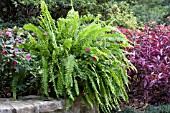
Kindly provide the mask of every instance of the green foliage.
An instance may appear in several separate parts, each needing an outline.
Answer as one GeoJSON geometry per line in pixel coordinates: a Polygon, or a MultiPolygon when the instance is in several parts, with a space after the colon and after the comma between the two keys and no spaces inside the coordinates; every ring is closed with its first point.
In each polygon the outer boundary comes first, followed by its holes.
{"type": "MultiPolygon", "coordinates": [[[[79,11],[79,14],[82,15],[91,14],[96,16],[99,14],[103,15],[102,16],[102,20],[107,21],[107,23],[111,23],[113,25],[117,25],[128,28],[132,29],[136,27],[137,26],[136,19],[130,11],[131,10],[126,10],[130,8],[128,4],[124,2],[118,2],[118,3],[113,0],[73,0],[73,5],[75,9],[75,10],[79,11]]],[[[40,13],[40,8],[39,3],[40,5],[40,0],[13,0],[5,1],[5,0],[0,8],[4,11],[0,12],[0,18],[4,21],[0,27],[1,30],[3,28],[17,26],[22,27],[24,23],[28,23],[30,22],[35,24],[38,25],[37,21],[36,20],[37,17],[40,13]]],[[[66,17],[67,13],[71,9],[70,0],[45,0],[46,3],[53,18],[57,19],[61,17],[66,17]]]]}
{"type": "Polygon", "coordinates": [[[107,15],[110,15],[108,20],[105,21],[112,23],[110,24],[115,25],[116,25],[126,28],[132,29],[136,28],[138,24],[137,25],[137,20],[132,11],[128,10],[131,8],[129,4],[126,2],[114,2],[114,4],[110,4],[110,6],[111,6],[109,10],[110,10],[108,14],[107,12],[107,15]]]}
{"type": "Polygon", "coordinates": [[[31,57],[27,52],[22,49],[21,49],[18,47],[19,43],[24,43],[24,42],[26,39],[27,35],[26,35],[27,33],[23,31],[23,29],[15,27],[13,29],[9,29],[9,28],[2,31],[0,29],[0,60],[1,58],[0,63],[0,89],[1,89],[0,93],[0,97],[11,97],[12,93],[15,100],[17,97],[17,93],[19,93],[18,95],[24,92],[30,85],[34,77],[28,72],[28,70],[30,71],[32,70],[31,65],[31,57]],[[29,76],[27,80],[25,79],[28,75],[29,76]]]}
{"type": "Polygon", "coordinates": [[[22,25],[26,22],[22,19],[24,18],[19,18],[19,19],[15,21],[11,20],[7,22],[3,21],[5,20],[0,20],[0,29],[11,28],[15,26],[22,27],[24,26],[22,25]]]}
{"type": "Polygon", "coordinates": [[[162,105],[156,106],[150,105],[148,106],[142,111],[138,109],[127,107],[123,109],[121,109],[123,110],[118,113],[169,113],[170,111],[170,105],[166,104],[168,105],[162,105]]]}
{"type": "Polygon", "coordinates": [[[114,0],[99,0],[101,1],[95,0],[91,1],[85,2],[85,0],[83,5],[83,3],[81,4],[77,1],[73,2],[74,4],[75,10],[77,10],[79,11],[81,15],[87,14],[91,14],[96,16],[96,15],[100,14],[102,15],[101,19],[107,22],[105,23],[109,23],[114,26],[116,25],[131,29],[135,28],[137,25],[136,18],[130,10],[129,11],[130,7],[128,3],[123,1],[121,2],[117,2],[114,0]]]}
{"type": "Polygon", "coordinates": [[[138,23],[143,22],[143,23],[147,23],[149,21],[152,23],[162,24],[164,23],[169,24],[167,17],[170,16],[169,11],[170,13],[170,6],[169,4],[170,0],[151,0],[153,1],[149,0],[133,0],[136,2],[132,4],[131,9],[133,13],[134,11],[134,14],[137,18],[138,23]]]}
{"type": "Polygon", "coordinates": [[[118,113],[145,113],[141,111],[134,108],[127,107],[125,108],[118,113]]]}
{"type": "Polygon", "coordinates": [[[81,97],[86,103],[92,107],[94,103],[99,104],[103,111],[108,112],[115,106],[119,106],[120,98],[123,98],[126,102],[128,98],[124,88],[124,82],[128,87],[128,77],[126,71],[128,69],[134,68],[124,55],[125,51],[120,48],[129,46],[128,39],[127,41],[126,37],[114,28],[105,24],[104,22],[99,20],[100,16],[94,18],[87,21],[89,17],[87,16],[79,17],[79,13],[72,9],[69,11],[66,18],[59,18],[57,22],[53,20],[49,12],[46,4],[42,0],[41,5],[41,11],[42,13],[39,19],[40,26],[36,26],[32,24],[28,24],[24,25],[24,29],[32,31],[36,33],[37,38],[33,38],[30,34],[30,41],[24,44],[27,49],[30,50],[31,54],[37,56],[42,74],[42,85],[43,93],[49,97],[48,90],[52,82],[53,87],[57,97],[65,97],[67,101],[67,108],[70,107],[77,97],[81,97]]]}
{"type": "MultiPolygon", "coordinates": [[[[75,9],[75,10],[79,11],[80,16],[81,15],[85,15],[89,14],[97,16],[99,14],[103,15],[102,16],[102,20],[107,21],[105,22],[110,23],[113,25],[118,25],[122,27],[133,29],[137,27],[137,25],[141,25],[145,24],[149,21],[151,22],[155,22],[160,24],[164,23],[169,24],[169,22],[167,18],[170,14],[169,15],[170,9],[169,0],[151,0],[153,1],[147,0],[73,0],[73,5],[75,9]]],[[[21,27],[26,23],[30,23],[31,22],[37,25],[39,25],[38,24],[36,20],[37,17],[40,13],[40,0],[2,0],[2,4],[0,7],[1,11],[0,12],[0,18],[4,21],[0,25],[0,29],[8,27],[18,26],[21,27]]],[[[70,0],[45,0],[51,14],[54,19],[57,19],[61,17],[66,17],[67,13],[71,9],[70,0]]]]}
{"type": "Polygon", "coordinates": [[[151,105],[146,108],[145,113],[152,113],[150,112],[159,113],[169,113],[170,111],[170,105],[166,104],[168,105],[163,105],[155,106],[151,105]]]}

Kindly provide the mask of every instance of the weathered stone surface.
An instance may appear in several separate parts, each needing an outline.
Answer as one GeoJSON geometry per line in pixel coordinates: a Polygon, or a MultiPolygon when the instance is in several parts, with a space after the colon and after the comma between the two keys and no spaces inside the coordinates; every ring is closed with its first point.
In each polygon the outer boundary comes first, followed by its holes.
{"type": "Polygon", "coordinates": [[[58,110],[58,109],[62,109],[63,107],[60,101],[38,101],[40,102],[36,102],[33,104],[36,108],[36,111],[43,112],[52,112],[58,110]]]}
{"type": "Polygon", "coordinates": [[[0,98],[0,102],[8,101],[12,101],[14,99],[10,98],[0,98]]]}
{"type": "Polygon", "coordinates": [[[23,101],[12,101],[10,104],[13,106],[16,111],[16,113],[35,113],[35,107],[33,105],[23,101]]]}
{"type": "Polygon", "coordinates": [[[19,100],[37,100],[41,98],[40,96],[34,95],[27,95],[29,96],[20,97],[19,100]]]}
{"type": "Polygon", "coordinates": [[[10,103],[6,102],[2,102],[1,100],[0,105],[0,113],[14,113],[15,112],[14,109],[15,111],[14,107],[12,107],[10,103]]]}
{"type": "Polygon", "coordinates": [[[41,112],[39,113],[44,112],[42,113],[47,112],[52,112],[57,110],[61,110],[64,109],[62,102],[62,101],[53,100],[49,101],[37,100],[31,100],[27,101],[24,101],[31,104],[35,107],[35,113],[37,113],[41,112]]]}
{"type": "Polygon", "coordinates": [[[94,106],[93,109],[91,107],[87,107],[84,103],[85,102],[83,102],[79,99],[78,99],[74,102],[73,106],[67,111],[65,109],[63,113],[98,113],[97,108],[97,106],[94,106]]]}
{"type": "Polygon", "coordinates": [[[57,107],[58,109],[59,110],[64,109],[64,104],[66,103],[62,100],[58,101],[54,100],[53,101],[57,107]]]}
{"type": "Polygon", "coordinates": [[[43,100],[39,100],[40,98],[36,96],[26,96],[28,97],[24,97],[17,100],[19,101],[13,101],[10,99],[1,99],[0,104],[0,113],[99,113],[97,112],[97,108],[95,105],[94,109],[90,108],[89,108],[83,104],[84,103],[80,100],[77,100],[75,101],[73,106],[67,111],[66,109],[65,111],[65,101],[63,100],[58,101],[54,99],[47,101],[43,100]]]}

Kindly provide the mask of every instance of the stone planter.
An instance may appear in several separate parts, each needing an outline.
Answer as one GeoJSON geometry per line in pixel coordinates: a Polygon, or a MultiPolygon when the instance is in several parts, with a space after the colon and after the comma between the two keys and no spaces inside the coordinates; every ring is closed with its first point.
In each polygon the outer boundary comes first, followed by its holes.
{"type": "Polygon", "coordinates": [[[12,101],[12,99],[0,99],[0,113],[98,113],[97,108],[99,108],[95,106],[94,109],[86,107],[83,102],[77,99],[74,103],[72,107],[67,111],[66,112],[65,106],[65,102],[64,100],[60,100],[60,101],[54,99],[50,100],[49,101],[40,99],[40,97],[38,96],[26,96],[21,98],[16,101],[12,101]]]}
{"type": "Polygon", "coordinates": [[[78,99],[74,102],[73,106],[67,111],[65,109],[63,113],[98,113],[98,107],[96,106],[94,106],[93,110],[91,107],[87,107],[84,103],[84,102],[79,99],[78,99]]]}

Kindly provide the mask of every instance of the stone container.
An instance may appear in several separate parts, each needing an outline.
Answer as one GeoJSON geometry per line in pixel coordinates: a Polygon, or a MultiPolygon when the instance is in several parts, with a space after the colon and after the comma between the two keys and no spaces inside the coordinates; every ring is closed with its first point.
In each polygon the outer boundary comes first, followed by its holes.
{"type": "Polygon", "coordinates": [[[0,113],[98,113],[98,107],[96,106],[95,105],[93,109],[90,107],[88,107],[79,99],[76,100],[71,108],[68,110],[65,109],[65,100],[61,99],[62,100],[49,99],[51,100],[43,99],[39,96],[29,95],[31,96],[27,96],[19,98],[17,101],[13,101],[12,99],[0,98],[0,113]]]}

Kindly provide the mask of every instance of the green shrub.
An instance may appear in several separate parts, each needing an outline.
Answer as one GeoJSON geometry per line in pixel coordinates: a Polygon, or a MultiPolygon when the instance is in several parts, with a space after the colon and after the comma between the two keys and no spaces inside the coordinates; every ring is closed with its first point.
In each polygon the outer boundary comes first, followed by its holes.
{"type": "Polygon", "coordinates": [[[124,55],[124,50],[120,48],[129,46],[128,40],[125,37],[125,36],[118,31],[114,34],[114,28],[110,26],[107,26],[104,22],[99,20],[100,17],[95,17],[94,20],[88,18],[88,16],[79,17],[78,13],[72,9],[68,12],[67,18],[59,18],[57,22],[54,21],[51,16],[45,3],[41,1],[41,10],[42,14],[39,18],[39,22],[41,26],[36,26],[32,24],[28,24],[24,25],[24,29],[34,31],[37,36],[36,41],[30,34],[30,41],[24,45],[33,55],[37,56],[40,68],[42,71],[42,85],[43,93],[47,96],[49,96],[48,88],[52,85],[57,97],[65,97],[67,101],[67,108],[70,107],[77,97],[81,97],[85,102],[92,107],[94,103],[100,105],[103,111],[108,112],[115,106],[119,106],[120,98],[121,96],[126,102],[128,98],[124,88],[124,84],[128,85],[128,77],[126,71],[126,69],[134,68],[124,55]]]}
{"type": "Polygon", "coordinates": [[[136,2],[136,3],[131,4],[131,11],[135,13],[134,14],[137,18],[138,23],[142,22],[146,24],[149,20],[151,23],[164,24],[162,23],[170,24],[168,21],[167,16],[170,15],[169,13],[170,9],[170,5],[169,4],[170,0],[151,0],[153,1],[149,0],[139,0],[137,1],[136,2]]]}
{"type": "Polygon", "coordinates": [[[3,97],[11,97],[13,94],[13,98],[16,99],[18,95],[22,95],[23,93],[27,92],[26,89],[30,87],[30,84],[32,84],[35,78],[34,74],[33,76],[33,70],[31,73],[32,68],[31,57],[27,52],[22,49],[21,49],[17,46],[21,43],[24,43],[25,40],[26,42],[27,32],[24,32],[23,29],[14,27],[13,29],[9,29],[9,28],[2,31],[0,29],[0,65],[0,90],[1,88],[0,94],[0,98],[3,97]]]}
{"type": "MultiPolygon", "coordinates": [[[[99,14],[103,15],[102,16],[102,20],[107,21],[107,23],[111,23],[113,25],[117,25],[128,28],[132,29],[136,27],[137,26],[136,19],[133,15],[128,9],[130,8],[128,4],[124,2],[117,3],[112,0],[73,0],[73,3],[75,10],[79,11],[80,16],[81,15],[85,15],[90,14],[97,16],[99,14]]],[[[1,30],[3,28],[17,26],[22,27],[23,24],[31,22],[37,25],[36,17],[40,14],[40,10],[39,6],[40,0],[10,0],[10,5],[9,2],[4,0],[4,2],[2,6],[0,6],[1,10],[2,8],[3,10],[0,14],[2,19],[6,23],[2,23],[0,27],[1,30]],[[10,9],[15,9],[13,10],[10,9]]],[[[51,14],[54,19],[57,19],[61,17],[66,17],[67,13],[71,9],[70,0],[60,0],[62,1],[56,0],[52,0],[54,1],[49,0],[45,0],[51,14]]]]}
{"type": "MultiPolygon", "coordinates": [[[[73,3],[75,10],[79,11],[79,14],[82,15],[91,14],[97,16],[95,15],[101,14],[102,16],[102,20],[107,21],[107,23],[112,23],[112,25],[117,25],[128,28],[132,29],[136,27],[137,27],[138,24],[142,25],[147,23],[148,21],[157,23],[161,24],[164,23],[169,24],[169,22],[167,18],[170,14],[169,15],[170,9],[169,0],[152,0],[152,2],[148,0],[116,0],[73,0],[73,3]]],[[[7,0],[9,1],[3,0],[2,4],[0,7],[2,10],[0,13],[0,17],[5,23],[3,23],[0,27],[0,28],[4,28],[9,27],[18,26],[22,27],[23,24],[31,22],[35,24],[38,24],[36,20],[36,17],[40,14],[40,10],[39,6],[40,0],[7,0]],[[8,24],[6,24],[7,21],[8,24]]],[[[60,0],[62,1],[56,0],[45,0],[48,6],[49,10],[55,20],[61,17],[66,17],[67,13],[71,9],[70,0],[60,0]]]]}
{"type": "Polygon", "coordinates": [[[100,14],[102,15],[101,19],[104,21],[106,21],[106,23],[114,26],[118,25],[119,26],[131,29],[135,29],[133,28],[137,27],[137,22],[136,18],[133,14],[129,9],[130,7],[128,3],[126,2],[116,2],[113,0],[109,0],[105,1],[105,0],[98,1],[93,0],[93,2],[87,2],[83,4],[79,5],[81,3],[77,2],[74,2],[74,4],[75,10],[76,10],[80,12],[80,15],[89,14],[96,15],[100,14]],[[84,5],[85,4],[87,5],[84,5]]]}
{"type": "Polygon", "coordinates": [[[32,21],[36,20],[34,19],[39,13],[40,12],[36,10],[39,10],[38,5],[30,4],[26,5],[28,4],[22,4],[16,0],[17,1],[11,0],[2,0],[2,5],[0,5],[0,9],[2,9],[2,11],[0,11],[0,17],[2,21],[0,23],[0,29],[11,28],[15,26],[22,27],[23,27],[24,24],[29,22],[28,20],[32,21]]]}
{"type": "Polygon", "coordinates": [[[111,6],[109,10],[110,10],[109,14],[108,12],[107,15],[110,15],[108,19],[109,20],[104,19],[108,22],[115,26],[116,25],[126,28],[132,29],[136,28],[138,24],[137,23],[136,17],[134,16],[133,12],[130,11],[129,8],[130,10],[130,5],[126,2],[114,2],[114,4],[110,4],[110,6],[111,6]]]}

